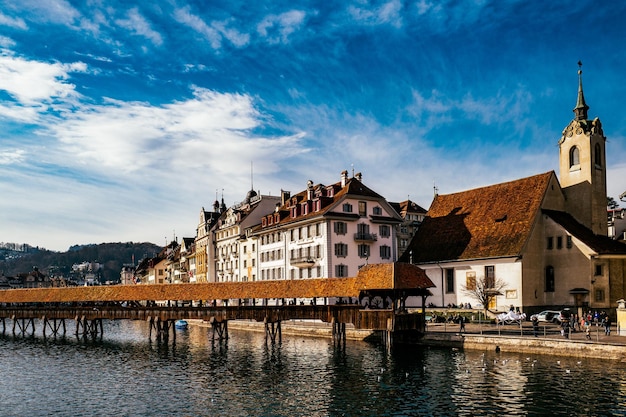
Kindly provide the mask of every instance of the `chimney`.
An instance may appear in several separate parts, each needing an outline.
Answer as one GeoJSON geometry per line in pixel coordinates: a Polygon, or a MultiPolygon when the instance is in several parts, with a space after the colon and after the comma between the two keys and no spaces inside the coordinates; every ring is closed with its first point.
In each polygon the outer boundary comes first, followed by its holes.
{"type": "Polygon", "coordinates": [[[285,191],[281,189],[281,205],[285,205],[287,201],[288,201],[290,197],[290,193],[289,191],[285,191]]]}
{"type": "Polygon", "coordinates": [[[312,200],[313,198],[314,192],[313,185],[313,181],[311,180],[310,179],[307,183],[307,200],[312,200]]]}
{"type": "Polygon", "coordinates": [[[361,182],[362,180],[362,173],[360,172],[358,172],[355,176],[356,179],[361,182]]]}
{"type": "Polygon", "coordinates": [[[348,179],[348,172],[349,171],[345,170],[341,172],[341,186],[342,188],[346,186],[348,179]]]}

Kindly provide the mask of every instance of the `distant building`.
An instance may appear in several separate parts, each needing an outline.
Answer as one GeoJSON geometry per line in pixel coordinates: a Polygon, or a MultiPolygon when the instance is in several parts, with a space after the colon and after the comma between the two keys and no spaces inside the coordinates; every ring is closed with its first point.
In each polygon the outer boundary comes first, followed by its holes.
{"type": "Polygon", "coordinates": [[[426,216],[427,210],[423,208],[416,203],[410,200],[406,200],[402,202],[398,203],[389,202],[392,207],[393,207],[403,220],[400,224],[396,226],[397,232],[397,239],[398,253],[401,256],[407,248],[409,243],[417,231],[420,225],[426,216]]]}

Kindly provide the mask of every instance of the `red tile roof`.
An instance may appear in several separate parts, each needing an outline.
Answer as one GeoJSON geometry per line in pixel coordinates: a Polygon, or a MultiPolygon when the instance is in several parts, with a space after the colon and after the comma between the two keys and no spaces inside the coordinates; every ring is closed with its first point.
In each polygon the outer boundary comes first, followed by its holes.
{"type": "Polygon", "coordinates": [[[466,259],[471,259],[520,255],[529,236],[533,223],[540,210],[543,198],[554,172],[550,172],[513,181],[446,195],[439,195],[435,197],[426,217],[400,261],[419,263],[466,259]]]}

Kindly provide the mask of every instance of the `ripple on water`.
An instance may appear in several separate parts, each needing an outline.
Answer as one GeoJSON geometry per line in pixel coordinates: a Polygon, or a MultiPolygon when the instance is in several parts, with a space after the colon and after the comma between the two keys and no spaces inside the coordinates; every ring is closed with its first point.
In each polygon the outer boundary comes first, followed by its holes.
{"type": "Polygon", "coordinates": [[[337,348],[328,340],[284,335],[281,345],[264,344],[264,334],[231,330],[229,342],[211,344],[209,329],[196,327],[177,333],[176,343],[149,342],[147,323],[120,321],[105,324],[105,336],[103,341],[80,341],[73,337],[45,339],[37,333],[34,337],[0,336],[0,373],[3,383],[0,393],[0,416],[94,416],[158,416],[169,415],[202,416],[206,415],[233,416],[540,416],[548,410],[551,416],[600,415],[625,415],[626,395],[625,371],[616,362],[471,351],[453,351],[445,349],[399,348],[390,354],[380,347],[360,342],[348,342],[344,348],[337,348]]]}

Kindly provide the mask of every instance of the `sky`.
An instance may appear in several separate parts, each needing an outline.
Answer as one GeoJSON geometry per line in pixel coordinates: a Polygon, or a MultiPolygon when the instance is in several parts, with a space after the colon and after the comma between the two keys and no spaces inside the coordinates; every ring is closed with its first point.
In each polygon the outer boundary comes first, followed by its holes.
{"type": "Polygon", "coordinates": [[[578,60],[582,61],[584,91],[590,118],[600,117],[607,140],[608,195],[616,198],[626,190],[626,24],[626,2],[497,0],[335,1],[229,1],[0,0],[0,240],[64,251],[71,245],[110,242],[150,242],[163,245],[175,237],[195,237],[201,209],[211,210],[214,200],[223,198],[228,206],[241,202],[251,188],[265,195],[304,191],[308,180],[326,185],[340,181],[340,172],[362,173],[363,183],[393,203],[409,199],[428,209],[435,193],[447,194],[551,171],[558,172],[558,139],[574,116],[578,84],[578,60]]]}

